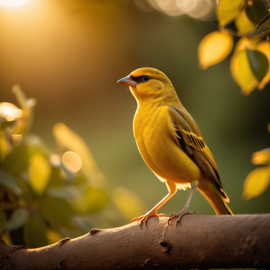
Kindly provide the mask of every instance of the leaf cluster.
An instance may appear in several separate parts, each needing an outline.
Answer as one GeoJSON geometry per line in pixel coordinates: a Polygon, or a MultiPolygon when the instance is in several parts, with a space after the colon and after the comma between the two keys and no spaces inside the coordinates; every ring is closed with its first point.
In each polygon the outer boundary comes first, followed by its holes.
{"type": "Polygon", "coordinates": [[[270,44],[269,40],[270,30],[270,2],[263,0],[218,0],[216,15],[219,25],[219,31],[215,31],[205,36],[198,47],[198,55],[201,68],[205,69],[222,61],[229,55],[233,48],[234,42],[234,36],[238,38],[231,59],[230,68],[232,76],[236,82],[241,88],[242,94],[247,95],[257,87],[261,91],[270,80],[270,44]]]}
{"type": "Polygon", "coordinates": [[[57,148],[54,153],[50,152],[40,137],[29,132],[33,121],[33,109],[36,103],[35,99],[27,99],[18,85],[12,89],[20,108],[10,103],[4,102],[0,103],[0,228],[6,241],[15,244],[23,244],[29,247],[40,247],[57,241],[64,237],[74,237],[87,232],[94,224],[93,213],[102,213],[110,200],[109,195],[101,188],[105,180],[103,175],[97,166],[87,146],[80,137],[63,123],[56,124],[52,130],[57,142],[57,148]],[[74,156],[80,161],[78,169],[74,170],[74,156]],[[69,158],[63,163],[62,154],[69,152],[69,158]]]}

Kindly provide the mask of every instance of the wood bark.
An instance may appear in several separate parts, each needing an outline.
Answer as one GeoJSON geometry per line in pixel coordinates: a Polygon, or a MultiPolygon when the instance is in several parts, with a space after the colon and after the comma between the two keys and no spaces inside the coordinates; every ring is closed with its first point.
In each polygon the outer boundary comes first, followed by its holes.
{"type": "Polygon", "coordinates": [[[270,268],[270,213],[260,215],[210,216],[187,215],[182,218],[181,225],[176,226],[175,220],[168,226],[168,218],[153,218],[149,219],[147,226],[143,225],[141,229],[138,223],[127,224],[121,227],[109,229],[93,229],[87,234],[74,239],[66,238],[55,244],[35,249],[28,249],[22,246],[13,246],[0,242],[0,269],[110,269],[195,269],[240,268],[270,268]]]}

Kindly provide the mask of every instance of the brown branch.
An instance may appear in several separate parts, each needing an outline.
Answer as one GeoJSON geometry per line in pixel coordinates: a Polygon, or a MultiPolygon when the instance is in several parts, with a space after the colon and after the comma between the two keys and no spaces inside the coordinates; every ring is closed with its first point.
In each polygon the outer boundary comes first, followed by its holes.
{"type": "Polygon", "coordinates": [[[263,32],[262,33],[257,35],[251,38],[256,39],[257,39],[270,35],[270,30],[263,32]]]}
{"type": "Polygon", "coordinates": [[[187,215],[183,217],[181,225],[176,227],[175,219],[169,227],[166,218],[151,218],[148,222],[148,226],[141,229],[138,223],[133,223],[122,227],[110,229],[92,229],[89,234],[73,239],[65,239],[55,244],[37,249],[25,249],[21,247],[17,249],[3,242],[0,243],[0,269],[7,269],[134,269],[141,267],[147,269],[194,269],[203,268],[207,269],[220,268],[270,268],[270,214],[262,215],[211,216],[187,215]]]}
{"type": "Polygon", "coordinates": [[[266,36],[270,35],[270,30],[265,31],[259,34],[253,36],[250,34],[242,34],[238,32],[231,29],[225,28],[219,28],[219,30],[229,34],[236,37],[247,37],[247,38],[255,40],[255,39],[262,38],[266,36]]]}
{"type": "Polygon", "coordinates": [[[256,30],[257,29],[270,18],[270,13],[269,13],[262,19],[261,20],[256,26],[256,30]]]}

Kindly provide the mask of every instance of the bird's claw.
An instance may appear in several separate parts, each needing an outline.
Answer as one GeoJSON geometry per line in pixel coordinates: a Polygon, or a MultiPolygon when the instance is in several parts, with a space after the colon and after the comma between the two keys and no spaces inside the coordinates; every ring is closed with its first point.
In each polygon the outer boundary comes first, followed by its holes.
{"type": "Polygon", "coordinates": [[[145,215],[134,218],[133,218],[131,222],[140,222],[140,227],[142,228],[144,222],[147,228],[147,223],[149,218],[154,217],[166,217],[166,213],[165,215],[164,213],[158,214],[154,212],[149,212],[145,214],[145,215]]]}
{"type": "Polygon", "coordinates": [[[182,219],[184,215],[189,214],[196,214],[197,216],[196,212],[191,212],[184,208],[183,210],[176,214],[171,214],[168,220],[168,225],[172,225],[170,223],[172,219],[177,218],[176,226],[177,225],[178,227],[178,224],[181,225],[181,219],[182,219]]]}

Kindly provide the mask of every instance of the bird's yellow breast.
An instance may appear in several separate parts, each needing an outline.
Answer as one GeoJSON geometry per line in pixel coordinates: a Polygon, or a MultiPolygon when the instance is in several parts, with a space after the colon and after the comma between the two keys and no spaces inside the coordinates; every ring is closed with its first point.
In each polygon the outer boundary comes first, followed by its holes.
{"type": "Polygon", "coordinates": [[[167,106],[161,106],[160,104],[148,103],[139,106],[135,115],[133,126],[135,139],[140,152],[144,160],[151,170],[163,180],[172,181],[178,184],[187,184],[192,181],[199,179],[201,173],[198,167],[176,143],[173,136],[176,136],[173,125],[171,122],[167,106]]]}

